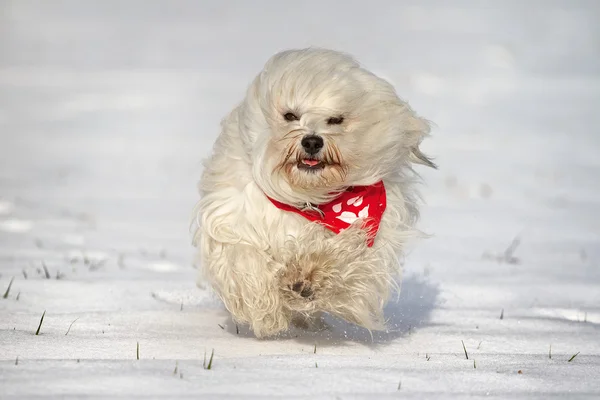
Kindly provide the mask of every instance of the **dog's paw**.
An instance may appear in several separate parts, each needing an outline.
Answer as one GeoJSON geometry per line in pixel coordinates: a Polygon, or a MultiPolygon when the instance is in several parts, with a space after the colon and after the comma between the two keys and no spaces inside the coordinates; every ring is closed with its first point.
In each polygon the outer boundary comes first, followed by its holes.
{"type": "Polygon", "coordinates": [[[314,292],[312,288],[312,284],[311,281],[307,280],[299,280],[288,286],[290,287],[288,288],[300,295],[301,297],[309,299],[314,295],[314,292]]]}
{"type": "Polygon", "coordinates": [[[320,285],[319,274],[316,272],[314,267],[310,267],[306,264],[301,266],[293,264],[288,266],[287,270],[280,279],[280,288],[290,303],[295,305],[293,308],[300,306],[301,309],[313,302],[319,295],[320,285]]]}
{"type": "Polygon", "coordinates": [[[291,269],[281,278],[280,287],[292,297],[292,298],[308,300],[313,300],[316,293],[316,287],[310,274],[306,274],[301,270],[295,269],[291,269]]]}
{"type": "Polygon", "coordinates": [[[304,313],[311,313],[320,309],[323,302],[335,292],[332,287],[334,281],[331,276],[331,272],[334,271],[333,264],[334,259],[328,256],[324,253],[307,253],[309,254],[297,255],[286,262],[286,267],[279,278],[279,288],[287,307],[292,310],[304,313]]]}

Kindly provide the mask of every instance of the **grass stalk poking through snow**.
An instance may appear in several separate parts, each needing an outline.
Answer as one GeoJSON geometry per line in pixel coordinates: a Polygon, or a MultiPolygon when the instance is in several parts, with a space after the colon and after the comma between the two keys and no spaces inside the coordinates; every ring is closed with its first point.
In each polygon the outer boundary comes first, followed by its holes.
{"type": "Polygon", "coordinates": [[[51,279],[51,277],[48,269],[45,263],[46,262],[42,262],[42,265],[46,279],[51,279]]]}
{"type": "Polygon", "coordinates": [[[45,316],[46,311],[45,309],[42,315],[37,329],[35,335],[39,335],[42,324],[45,316]]]}
{"type": "Polygon", "coordinates": [[[69,333],[71,328],[75,322],[79,319],[79,317],[77,318],[70,324],[68,329],[66,333],[65,332],[65,336],[69,334],[67,333],[69,333]]]}
{"type": "Polygon", "coordinates": [[[571,357],[568,361],[568,362],[572,362],[575,358],[580,352],[578,352],[572,356],[571,357]]]}
{"type": "Polygon", "coordinates": [[[477,367],[476,366],[476,362],[474,358],[473,362],[473,366],[475,370],[477,367]]]}
{"type": "Polygon", "coordinates": [[[4,299],[7,299],[11,289],[14,279],[14,277],[12,277],[5,292],[3,296],[4,299]]]}
{"type": "Polygon", "coordinates": [[[211,370],[212,366],[213,359],[214,355],[214,348],[211,353],[211,355],[207,366],[206,363],[206,352],[204,353],[204,357],[203,368],[207,370],[211,370]]]}
{"type": "Polygon", "coordinates": [[[313,353],[316,354],[317,350],[317,346],[315,342],[314,349],[313,353]]]}
{"type": "Polygon", "coordinates": [[[552,359],[552,351],[551,353],[552,347],[550,343],[549,350],[549,359],[552,359]]]}
{"type": "Polygon", "coordinates": [[[520,238],[516,236],[505,251],[503,257],[504,255],[504,261],[510,264],[517,264],[519,260],[515,257],[514,258],[514,254],[516,250],[520,243],[520,238]]]}
{"type": "Polygon", "coordinates": [[[502,309],[501,312],[500,316],[500,320],[503,320],[504,318],[504,309],[502,309]]]}
{"type": "Polygon", "coordinates": [[[15,365],[18,365],[19,359],[19,357],[17,356],[15,361],[15,365]]]}
{"type": "Polygon", "coordinates": [[[207,368],[209,371],[212,367],[212,365],[214,354],[214,348],[211,353],[211,354],[208,365],[207,364],[207,368]]]}
{"type": "Polygon", "coordinates": [[[137,342],[136,347],[136,359],[138,360],[140,359],[139,356],[140,355],[139,350],[139,342],[137,342]]]}
{"type": "Polygon", "coordinates": [[[461,340],[462,345],[464,350],[465,356],[467,360],[469,359],[467,351],[463,340],[461,340]]]}

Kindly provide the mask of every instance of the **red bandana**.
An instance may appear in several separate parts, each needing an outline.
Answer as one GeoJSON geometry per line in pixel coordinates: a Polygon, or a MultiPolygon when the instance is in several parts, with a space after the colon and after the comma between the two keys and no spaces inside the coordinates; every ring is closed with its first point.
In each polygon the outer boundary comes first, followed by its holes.
{"type": "Polygon", "coordinates": [[[359,219],[364,219],[364,227],[369,233],[369,237],[367,243],[370,248],[372,246],[376,235],[379,228],[382,216],[386,208],[386,193],[384,185],[382,181],[370,186],[359,186],[353,187],[342,193],[339,197],[328,203],[316,206],[321,212],[309,209],[302,210],[280,202],[268,197],[271,202],[279,209],[296,213],[311,221],[317,221],[336,233],[340,233],[347,228],[354,222],[359,219]]]}

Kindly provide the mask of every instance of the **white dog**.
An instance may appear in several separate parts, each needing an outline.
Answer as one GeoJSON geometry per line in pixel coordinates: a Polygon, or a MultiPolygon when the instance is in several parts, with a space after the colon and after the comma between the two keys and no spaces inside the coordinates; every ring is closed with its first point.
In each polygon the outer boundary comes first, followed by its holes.
{"type": "Polygon", "coordinates": [[[213,154],[206,163],[200,184],[201,198],[195,211],[198,228],[193,241],[200,249],[203,272],[236,321],[249,324],[257,337],[270,336],[287,329],[291,323],[307,326],[323,311],[369,329],[383,329],[383,308],[401,273],[399,259],[408,238],[415,235],[414,225],[418,216],[416,204],[415,176],[410,163],[435,165],[419,151],[419,145],[429,131],[429,125],[398,97],[392,85],[364,69],[349,56],[333,51],[313,48],[281,52],[270,59],[248,89],[245,99],[222,121],[222,130],[215,144],[213,154]]]}

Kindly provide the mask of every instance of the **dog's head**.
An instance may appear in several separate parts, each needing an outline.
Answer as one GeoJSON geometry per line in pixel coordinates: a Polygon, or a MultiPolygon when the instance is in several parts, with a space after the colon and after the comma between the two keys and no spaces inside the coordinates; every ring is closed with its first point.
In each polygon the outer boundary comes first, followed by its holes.
{"type": "Polygon", "coordinates": [[[289,204],[320,203],[327,201],[338,192],[352,186],[372,184],[413,162],[434,166],[432,162],[419,151],[419,144],[429,130],[427,122],[416,115],[409,106],[398,97],[392,85],[364,69],[348,55],[329,50],[306,49],[281,52],[271,58],[249,88],[244,105],[240,109],[240,124],[243,140],[252,162],[254,178],[267,195],[289,204]]]}

